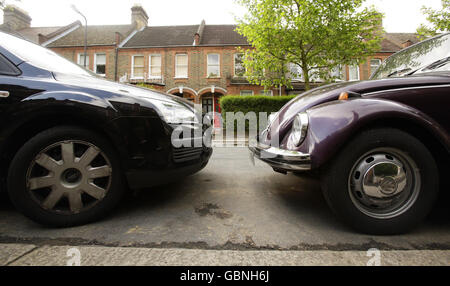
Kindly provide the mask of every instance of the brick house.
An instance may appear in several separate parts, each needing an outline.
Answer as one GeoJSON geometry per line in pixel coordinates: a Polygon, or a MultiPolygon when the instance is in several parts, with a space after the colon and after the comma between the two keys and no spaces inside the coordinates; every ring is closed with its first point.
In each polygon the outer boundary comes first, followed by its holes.
{"type": "MultiPolygon", "coordinates": [[[[265,92],[263,87],[249,84],[243,76],[244,69],[242,65],[240,50],[251,48],[246,39],[237,33],[235,25],[207,25],[203,20],[199,25],[179,26],[148,26],[148,13],[140,6],[133,6],[131,10],[131,23],[127,25],[112,25],[88,26],[88,46],[86,59],[88,68],[94,72],[111,80],[135,84],[144,83],[156,89],[186,98],[202,104],[205,111],[221,111],[217,100],[224,95],[259,95],[297,94],[305,89],[301,78],[293,78],[293,88],[289,90],[274,88],[265,92]]],[[[0,29],[20,36],[51,49],[79,65],[84,65],[84,26],[78,21],[63,27],[31,27],[31,19],[26,12],[19,9],[7,9],[4,13],[5,24],[1,25],[0,29]]],[[[381,50],[368,59],[366,63],[351,67],[345,66],[338,72],[341,80],[366,80],[384,59],[403,48],[418,42],[416,35],[411,33],[386,33],[381,44],[381,50]]],[[[313,86],[321,84],[319,79],[313,86]]]]}
{"type": "Polygon", "coordinates": [[[235,32],[236,25],[207,25],[203,20],[199,25],[183,26],[173,26],[147,27],[137,32],[120,47],[118,71],[121,81],[135,83],[143,82],[149,84],[158,89],[202,104],[205,111],[213,111],[213,106],[217,106],[216,111],[220,112],[220,108],[217,102],[220,96],[228,94],[260,94],[265,88],[248,84],[242,77],[242,68],[239,48],[250,48],[245,38],[235,32]]]}
{"type": "Polygon", "coordinates": [[[60,27],[31,27],[32,20],[27,12],[13,5],[9,5],[3,9],[4,17],[4,23],[0,25],[0,31],[2,31],[44,46],[57,38],[70,33],[74,31],[77,27],[82,25],[79,21],[74,22],[66,26],[60,27]]]}

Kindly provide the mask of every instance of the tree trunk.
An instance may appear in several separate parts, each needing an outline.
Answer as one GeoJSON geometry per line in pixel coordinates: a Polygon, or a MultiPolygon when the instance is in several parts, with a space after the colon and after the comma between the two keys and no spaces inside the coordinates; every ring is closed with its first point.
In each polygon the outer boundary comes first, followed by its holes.
{"type": "Polygon", "coordinates": [[[309,74],[309,70],[307,68],[303,67],[302,68],[303,74],[305,87],[305,91],[311,90],[310,89],[310,84],[309,79],[310,81],[309,74]]]}

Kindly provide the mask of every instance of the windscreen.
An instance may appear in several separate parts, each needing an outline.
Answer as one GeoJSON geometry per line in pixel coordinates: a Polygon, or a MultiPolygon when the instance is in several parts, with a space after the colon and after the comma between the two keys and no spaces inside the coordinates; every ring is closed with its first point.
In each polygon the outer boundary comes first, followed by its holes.
{"type": "Polygon", "coordinates": [[[450,57],[450,34],[440,36],[430,39],[403,50],[386,59],[372,77],[372,79],[380,79],[393,76],[398,76],[396,77],[426,72],[435,71],[450,70],[447,59],[450,57]]]}
{"type": "Polygon", "coordinates": [[[0,32],[0,46],[1,46],[19,58],[28,63],[39,68],[53,72],[68,74],[88,76],[93,76],[88,71],[64,58],[50,50],[33,43],[8,34],[0,32]]]}

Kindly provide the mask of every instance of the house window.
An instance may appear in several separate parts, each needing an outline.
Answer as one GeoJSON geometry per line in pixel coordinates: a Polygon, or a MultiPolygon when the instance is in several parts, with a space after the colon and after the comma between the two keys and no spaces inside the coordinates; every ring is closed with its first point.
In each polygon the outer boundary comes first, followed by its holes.
{"type": "Polygon", "coordinates": [[[260,95],[267,96],[273,96],[273,91],[271,90],[261,90],[260,93],[260,95]]]}
{"type": "Polygon", "coordinates": [[[96,74],[104,76],[106,73],[106,54],[95,54],[95,62],[94,71],[96,74]]]}
{"type": "Polygon", "coordinates": [[[161,78],[162,74],[161,63],[161,55],[157,54],[153,55],[150,55],[149,60],[149,78],[161,78]]]}
{"type": "Polygon", "coordinates": [[[188,78],[188,55],[186,54],[177,54],[175,60],[175,77],[178,78],[188,78]]]}
{"type": "Polygon", "coordinates": [[[371,59],[370,63],[371,67],[371,73],[373,74],[378,68],[381,64],[382,63],[381,59],[371,59]]]}
{"type": "Polygon", "coordinates": [[[202,99],[202,111],[204,114],[208,113],[213,112],[213,99],[211,98],[206,98],[202,99]]]}
{"type": "Polygon", "coordinates": [[[144,77],[144,64],[145,66],[144,56],[138,55],[136,55],[132,57],[132,71],[131,78],[134,79],[143,79],[144,77]]]}
{"type": "Polygon", "coordinates": [[[334,67],[331,71],[331,77],[336,80],[341,80],[343,79],[343,75],[342,66],[341,65],[334,67]]]}
{"type": "Polygon", "coordinates": [[[360,80],[359,67],[358,65],[353,65],[355,66],[349,66],[349,81],[355,81],[360,80]]]}
{"type": "Polygon", "coordinates": [[[208,54],[207,57],[207,77],[211,78],[220,77],[220,55],[218,54],[208,54]]]}
{"type": "Polygon", "coordinates": [[[255,93],[251,90],[241,90],[240,93],[241,96],[253,96],[254,94],[255,93]]]}
{"type": "Polygon", "coordinates": [[[234,75],[237,77],[244,77],[245,75],[246,69],[245,69],[243,60],[244,54],[240,53],[234,55],[234,75]]]}
{"type": "Polygon", "coordinates": [[[303,79],[303,73],[302,69],[299,65],[291,63],[289,66],[289,70],[291,75],[292,80],[298,81],[302,81],[303,79]]]}
{"type": "MultiPolygon", "coordinates": [[[[80,53],[79,55],[78,53],[78,58],[77,62],[80,66],[84,67],[84,53],[80,53]]],[[[89,69],[89,55],[87,55],[86,58],[86,69],[89,69]]]]}

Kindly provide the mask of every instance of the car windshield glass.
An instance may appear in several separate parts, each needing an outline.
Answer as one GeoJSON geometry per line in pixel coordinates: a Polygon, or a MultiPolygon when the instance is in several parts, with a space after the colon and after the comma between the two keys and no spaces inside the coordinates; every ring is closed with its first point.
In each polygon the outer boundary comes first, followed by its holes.
{"type": "Polygon", "coordinates": [[[88,76],[93,76],[90,72],[51,51],[31,42],[4,33],[0,33],[0,46],[1,46],[16,56],[28,63],[39,68],[54,72],[77,75],[88,76]]]}
{"type": "Polygon", "coordinates": [[[450,65],[447,64],[450,56],[450,33],[427,40],[401,51],[386,59],[374,74],[373,73],[372,79],[379,79],[389,77],[397,77],[420,73],[424,72],[450,70],[450,65]]]}

